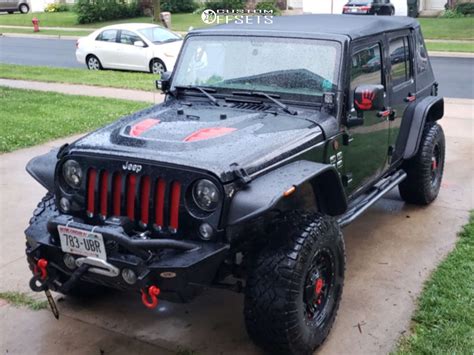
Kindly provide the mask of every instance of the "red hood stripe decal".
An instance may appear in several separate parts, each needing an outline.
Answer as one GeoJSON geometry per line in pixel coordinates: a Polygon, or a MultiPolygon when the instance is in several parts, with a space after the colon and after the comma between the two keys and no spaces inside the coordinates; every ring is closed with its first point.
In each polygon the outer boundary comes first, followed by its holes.
{"type": "Polygon", "coordinates": [[[230,133],[238,129],[234,128],[228,127],[212,127],[210,128],[206,128],[198,130],[187,136],[184,140],[184,142],[191,142],[210,139],[222,136],[230,133]]]}
{"type": "Polygon", "coordinates": [[[154,126],[160,123],[160,120],[151,118],[147,118],[133,125],[132,126],[129,135],[133,137],[137,137],[141,135],[145,132],[147,131],[154,126]]]}

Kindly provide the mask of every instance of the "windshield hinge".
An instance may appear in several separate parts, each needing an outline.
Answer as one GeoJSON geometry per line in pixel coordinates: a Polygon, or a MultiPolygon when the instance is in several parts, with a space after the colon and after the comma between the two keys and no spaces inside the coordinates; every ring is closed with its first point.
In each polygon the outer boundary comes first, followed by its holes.
{"type": "Polygon", "coordinates": [[[238,163],[232,163],[230,166],[235,177],[239,179],[242,184],[248,184],[252,180],[245,169],[245,168],[240,167],[238,163]]]}

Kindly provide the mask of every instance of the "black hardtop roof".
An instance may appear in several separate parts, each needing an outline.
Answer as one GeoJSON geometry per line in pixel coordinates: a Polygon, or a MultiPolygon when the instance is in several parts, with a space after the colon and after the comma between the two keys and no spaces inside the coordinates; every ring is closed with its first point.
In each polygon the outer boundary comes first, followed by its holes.
{"type": "Polygon", "coordinates": [[[277,16],[273,17],[273,24],[267,24],[259,23],[243,24],[231,23],[193,30],[191,34],[245,34],[249,35],[253,33],[259,34],[266,33],[270,35],[280,35],[284,37],[297,37],[304,34],[304,37],[312,37],[317,38],[323,35],[324,39],[331,35],[336,37],[345,36],[355,39],[380,33],[403,29],[415,28],[419,26],[418,22],[412,18],[399,16],[372,16],[350,15],[297,15],[293,16],[277,16]]]}

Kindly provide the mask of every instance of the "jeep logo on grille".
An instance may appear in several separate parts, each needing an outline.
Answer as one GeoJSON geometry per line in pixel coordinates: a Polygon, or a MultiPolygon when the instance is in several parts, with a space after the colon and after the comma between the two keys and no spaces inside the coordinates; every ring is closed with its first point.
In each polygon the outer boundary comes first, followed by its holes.
{"type": "Polygon", "coordinates": [[[123,170],[134,171],[132,172],[139,173],[142,169],[142,165],[138,164],[135,164],[127,162],[122,165],[123,170]]]}

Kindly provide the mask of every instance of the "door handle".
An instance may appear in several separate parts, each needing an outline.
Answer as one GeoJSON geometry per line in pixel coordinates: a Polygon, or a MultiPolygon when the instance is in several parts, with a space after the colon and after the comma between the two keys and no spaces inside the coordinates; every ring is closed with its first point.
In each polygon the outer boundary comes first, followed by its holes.
{"type": "Polygon", "coordinates": [[[379,111],[377,114],[378,117],[385,118],[389,117],[392,113],[393,112],[392,109],[388,108],[382,111],[379,111]]]}
{"type": "Polygon", "coordinates": [[[416,100],[416,95],[412,94],[408,94],[408,96],[403,100],[406,102],[412,102],[416,100]]]}

